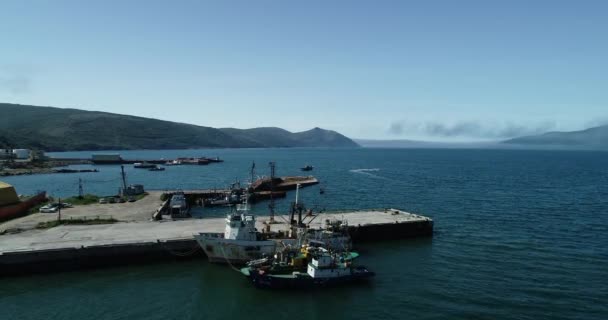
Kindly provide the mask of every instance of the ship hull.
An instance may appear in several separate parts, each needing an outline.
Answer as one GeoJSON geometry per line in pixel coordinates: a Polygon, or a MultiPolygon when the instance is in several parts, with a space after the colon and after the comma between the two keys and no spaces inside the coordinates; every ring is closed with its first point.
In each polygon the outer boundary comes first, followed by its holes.
{"type": "Polygon", "coordinates": [[[296,275],[271,275],[261,274],[257,272],[250,272],[248,277],[255,287],[263,289],[283,289],[287,290],[292,289],[310,289],[346,285],[360,282],[364,282],[373,277],[375,273],[371,272],[364,268],[359,268],[351,273],[351,274],[338,277],[324,278],[314,278],[309,275],[304,273],[296,275]]]}
{"type": "MultiPolygon", "coordinates": [[[[277,246],[294,245],[298,245],[298,240],[289,238],[281,239],[255,240],[250,241],[244,240],[225,239],[223,233],[202,233],[194,237],[207,256],[209,261],[215,263],[226,263],[242,265],[252,260],[260,258],[264,256],[272,256],[276,252],[277,246]]],[[[350,249],[350,237],[344,236],[325,238],[311,236],[307,239],[322,242],[325,247],[333,248],[339,251],[350,249]]]]}
{"type": "Polygon", "coordinates": [[[195,236],[195,238],[207,256],[210,262],[217,263],[226,263],[242,265],[251,260],[257,259],[265,255],[271,256],[275,253],[278,243],[282,241],[285,245],[295,243],[295,240],[290,239],[278,240],[266,240],[252,241],[228,239],[224,239],[221,233],[205,233],[195,236]]]}

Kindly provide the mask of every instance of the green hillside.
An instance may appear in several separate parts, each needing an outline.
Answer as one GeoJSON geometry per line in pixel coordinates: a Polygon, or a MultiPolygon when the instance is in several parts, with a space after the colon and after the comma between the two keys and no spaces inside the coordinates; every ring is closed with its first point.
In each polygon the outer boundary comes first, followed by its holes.
{"type": "Polygon", "coordinates": [[[283,129],[274,127],[261,127],[263,128],[243,129],[224,128],[220,130],[242,141],[253,144],[265,147],[316,147],[320,146],[327,147],[358,147],[358,144],[346,137],[334,131],[317,128],[302,132],[293,133],[283,129]]]}
{"type": "Polygon", "coordinates": [[[224,128],[220,128],[221,131],[246,143],[262,147],[284,147],[297,146],[298,142],[292,137],[293,133],[283,129],[274,127],[263,127],[259,128],[246,129],[224,128]]]}
{"type": "Polygon", "coordinates": [[[294,133],[278,128],[232,129],[233,128],[219,129],[147,118],[101,112],[0,103],[0,145],[24,148],[35,148],[51,151],[82,150],[156,149],[209,148],[276,147],[349,147],[358,146],[353,141],[336,132],[319,129],[317,134],[309,135],[310,131],[299,133],[294,133]]]}

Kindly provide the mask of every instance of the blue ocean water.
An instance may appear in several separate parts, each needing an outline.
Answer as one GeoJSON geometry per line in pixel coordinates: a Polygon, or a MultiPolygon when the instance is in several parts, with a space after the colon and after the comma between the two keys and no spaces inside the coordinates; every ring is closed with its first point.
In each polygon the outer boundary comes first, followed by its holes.
{"type": "MultiPolygon", "coordinates": [[[[222,165],[169,167],[165,172],[150,172],[127,167],[129,183],[143,183],[147,189],[185,189],[223,187],[237,179],[246,181],[249,167],[254,160],[259,175],[268,175],[268,161],[276,161],[278,175],[300,175],[298,168],[310,162],[327,193],[319,194],[319,186],[303,189],[301,196],[310,207],[332,209],[349,209],[395,207],[429,216],[435,220],[434,238],[367,244],[359,246],[361,262],[378,273],[376,279],[367,285],[304,293],[255,290],[238,274],[229,268],[200,261],[160,264],[7,279],[2,279],[0,287],[0,319],[232,319],[236,318],[357,319],[608,319],[608,152],[493,150],[363,149],[254,149],[139,151],[120,152],[126,158],[170,158],[180,156],[218,156],[226,160],[222,165]]],[[[2,178],[23,194],[43,189],[56,196],[76,195],[78,177],[85,180],[85,193],[113,194],[119,186],[119,166],[98,166],[100,173],[26,176],[2,178]]],[[[291,192],[286,200],[279,200],[279,210],[284,210],[293,196],[291,192]]],[[[254,208],[261,215],[268,210],[263,202],[254,208]]],[[[62,153],[64,157],[87,156],[91,153],[62,153]]]]}

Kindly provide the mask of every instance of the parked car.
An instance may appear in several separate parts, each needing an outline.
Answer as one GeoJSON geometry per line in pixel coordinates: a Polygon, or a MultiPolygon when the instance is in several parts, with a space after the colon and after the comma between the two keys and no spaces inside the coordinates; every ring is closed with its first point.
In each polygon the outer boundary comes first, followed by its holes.
{"type": "Polygon", "coordinates": [[[104,204],[108,203],[107,199],[105,198],[100,198],[99,201],[100,204],[104,204]]]}
{"type": "Polygon", "coordinates": [[[54,204],[48,204],[46,205],[41,207],[39,210],[40,213],[53,213],[58,211],[58,205],[54,204]]]}
{"type": "Polygon", "coordinates": [[[114,197],[108,197],[108,202],[111,203],[116,203],[116,198],[114,197]]]}
{"type": "Polygon", "coordinates": [[[65,203],[64,202],[60,203],[53,203],[52,205],[56,207],[60,207],[59,206],[62,208],[69,208],[73,207],[73,205],[69,203],[65,203]]]}

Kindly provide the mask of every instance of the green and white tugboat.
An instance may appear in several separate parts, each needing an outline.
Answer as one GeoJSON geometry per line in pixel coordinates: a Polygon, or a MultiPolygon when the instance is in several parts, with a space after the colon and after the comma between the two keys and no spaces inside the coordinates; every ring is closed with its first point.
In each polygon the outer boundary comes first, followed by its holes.
{"type": "Polygon", "coordinates": [[[368,280],[376,274],[361,266],[353,266],[353,260],[359,256],[356,252],[340,253],[332,253],[324,248],[307,247],[302,249],[300,254],[292,257],[290,262],[286,262],[275,255],[275,260],[273,261],[263,259],[251,261],[247,267],[240,270],[257,288],[284,289],[301,289],[332,286],[368,280]]]}

